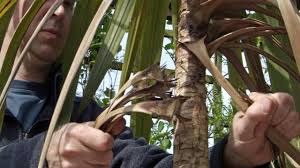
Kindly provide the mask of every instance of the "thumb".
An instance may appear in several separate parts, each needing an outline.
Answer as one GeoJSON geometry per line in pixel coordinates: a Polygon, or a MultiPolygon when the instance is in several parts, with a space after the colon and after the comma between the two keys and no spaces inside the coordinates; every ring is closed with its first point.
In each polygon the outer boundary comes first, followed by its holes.
{"type": "Polygon", "coordinates": [[[89,125],[87,126],[94,127],[95,126],[95,122],[94,121],[91,121],[83,123],[85,125],[89,125]]]}

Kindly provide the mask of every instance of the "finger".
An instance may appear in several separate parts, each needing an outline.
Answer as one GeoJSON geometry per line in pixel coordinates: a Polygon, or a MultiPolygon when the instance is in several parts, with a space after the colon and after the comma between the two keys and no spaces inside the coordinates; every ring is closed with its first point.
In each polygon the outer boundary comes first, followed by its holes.
{"type": "Polygon", "coordinates": [[[125,126],[126,122],[124,118],[123,117],[118,119],[114,122],[113,122],[111,127],[112,127],[110,131],[109,132],[110,134],[115,136],[120,134],[125,128],[125,126]]]}
{"type": "Polygon", "coordinates": [[[267,129],[268,129],[269,125],[269,122],[260,122],[255,128],[254,133],[254,137],[263,138],[265,138],[265,134],[267,129]]]}
{"type": "Polygon", "coordinates": [[[96,168],[109,168],[109,166],[103,165],[100,166],[96,168]]]}
{"type": "Polygon", "coordinates": [[[107,151],[112,149],[114,139],[107,133],[105,133],[100,130],[82,124],[78,124],[76,128],[70,131],[71,136],[73,136],[86,146],[89,148],[91,148],[97,151],[107,151]]]}
{"type": "Polygon", "coordinates": [[[292,139],[294,135],[295,135],[300,132],[296,130],[298,129],[297,125],[299,125],[300,124],[299,117],[299,113],[294,111],[288,113],[287,117],[275,128],[283,135],[290,140],[292,139]]]}
{"type": "MultiPolygon", "coordinates": [[[[110,150],[102,152],[97,151],[93,148],[89,148],[86,144],[90,144],[90,142],[82,143],[81,139],[77,137],[79,132],[76,132],[76,135],[70,135],[75,130],[82,127],[86,129],[91,127],[85,125],[81,125],[77,124],[79,125],[74,125],[71,130],[67,131],[70,132],[65,134],[62,140],[62,145],[60,145],[60,148],[59,153],[61,157],[64,161],[66,165],[71,164],[68,162],[75,163],[77,164],[75,165],[89,165],[89,167],[93,167],[96,165],[107,165],[111,162],[113,155],[112,151],[110,150]]],[[[91,137],[85,137],[88,139],[91,137]]],[[[88,167],[86,166],[81,166],[84,167],[88,167]]],[[[104,135],[107,133],[103,133],[104,135]]]]}
{"type": "Polygon", "coordinates": [[[81,153],[81,149],[84,148],[86,148],[76,139],[75,139],[71,136],[70,136],[66,133],[62,138],[61,142],[59,146],[59,155],[63,157],[64,158],[71,158],[75,157],[79,154],[81,153]]]}
{"type": "MultiPolygon", "coordinates": [[[[80,160],[82,160],[88,163],[88,164],[95,165],[109,165],[113,157],[113,154],[112,150],[110,150],[102,152],[102,151],[100,152],[82,145],[81,147],[80,145],[80,152],[77,153],[76,158],[80,160]]],[[[73,157],[72,157],[73,159],[75,158],[73,157]]]]}
{"type": "Polygon", "coordinates": [[[272,121],[272,125],[275,126],[279,125],[281,122],[285,120],[285,119],[288,115],[290,111],[295,111],[295,104],[293,99],[292,96],[289,95],[285,93],[274,93],[276,94],[271,94],[271,97],[273,97],[277,103],[278,105],[278,107],[274,114],[272,121]]]}
{"type": "Polygon", "coordinates": [[[239,126],[239,132],[241,133],[241,137],[240,138],[245,140],[254,138],[255,136],[259,136],[265,133],[266,129],[267,126],[263,124],[264,125],[260,125],[260,123],[264,123],[268,125],[273,113],[276,106],[273,101],[273,100],[268,97],[265,96],[258,101],[255,101],[247,110],[244,115],[237,120],[237,122],[239,123],[235,124],[239,126]],[[255,129],[259,126],[260,129],[255,129]]]}
{"type": "Polygon", "coordinates": [[[82,123],[91,127],[94,127],[95,123],[95,121],[89,121],[91,122],[88,122],[82,123]]]}
{"type": "Polygon", "coordinates": [[[101,152],[97,152],[92,150],[88,150],[88,151],[83,152],[81,156],[81,159],[83,159],[88,163],[93,165],[97,165],[108,166],[111,162],[113,158],[113,152],[111,151],[101,152]]]}
{"type": "Polygon", "coordinates": [[[260,97],[265,96],[268,94],[264,94],[259,92],[252,92],[249,94],[249,98],[253,100],[254,101],[258,99],[260,97]]]}
{"type": "Polygon", "coordinates": [[[84,161],[92,165],[108,165],[111,161],[113,157],[113,154],[111,150],[103,152],[96,151],[93,149],[87,147],[81,143],[77,140],[71,139],[61,147],[60,151],[60,155],[66,160],[72,160],[76,162],[79,161],[84,162],[84,161]]]}
{"type": "MultiPolygon", "coordinates": [[[[96,163],[98,164],[94,164],[92,163],[87,162],[85,163],[93,166],[93,167],[98,168],[109,168],[111,163],[111,162],[100,164],[96,163]]],[[[99,157],[99,156],[98,155],[98,157],[99,157]]]]}
{"type": "Polygon", "coordinates": [[[82,160],[78,159],[74,159],[70,160],[62,160],[61,165],[62,168],[99,168],[100,165],[95,165],[87,163],[82,160]]]}

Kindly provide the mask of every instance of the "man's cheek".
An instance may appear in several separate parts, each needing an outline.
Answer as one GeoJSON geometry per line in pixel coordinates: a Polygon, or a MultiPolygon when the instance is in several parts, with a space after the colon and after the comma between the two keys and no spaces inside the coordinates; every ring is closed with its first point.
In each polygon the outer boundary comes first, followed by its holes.
{"type": "Polygon", "coordinates": [[[66,41],[69,35],[71,27],[71,16],[70,19],[68,19],[65,21],[63,27],[64,25],[64,30],[63,28],[64,34],[62,34],[66,37],[64,37],[65,41],[66,41]]]}

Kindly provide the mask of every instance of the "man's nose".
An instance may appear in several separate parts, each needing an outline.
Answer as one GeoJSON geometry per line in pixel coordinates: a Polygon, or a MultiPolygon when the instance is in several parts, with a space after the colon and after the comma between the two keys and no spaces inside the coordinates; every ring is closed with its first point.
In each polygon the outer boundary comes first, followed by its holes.
{"type": "Polygon", "coordinates": [[[57,16],[58,17],[64,17],[65,13],[65,9],[66,10],[64,6],[62,5],[60,5],[55,11],[53,15],[57,16]]]}

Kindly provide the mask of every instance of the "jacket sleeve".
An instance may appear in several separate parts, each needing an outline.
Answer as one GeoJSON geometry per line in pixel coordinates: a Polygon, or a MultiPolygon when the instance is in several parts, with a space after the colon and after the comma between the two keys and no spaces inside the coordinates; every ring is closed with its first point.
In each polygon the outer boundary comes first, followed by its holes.
{"type": "Polygon", "coordinates": [[[223,155],[226,143],[227,143],[227,137],[228,139],[227,135],[226,137],[212,147],[210,148],[209,149],[209,158],[210,162],[209,163],[211,168],[221,168],[224,166],[222,166],[224,162],[223,157],[223,155]]]}
{"type": "MultiPolygon", "coordinates": [[[[227,136],[224,138],[212,147],[209,150],[209,156],[210,164],[210,168],[223,168],[223,166],[224,160],[223,160],[225,145],[227,144],[228,136],[227,136]]],[[[258,168],[268,168],[269,164],[270,163],[267,163],[261,166],[255,167],[258,168]]]]}
{"type": "MultiPolygon", "coordinates": [[[[113,149],[114,154],[114,158],[112,162],[112,168],[153,168],[151,167],[158,168],[171,168],[173,164],[173,156],[167,153],[156,146],[148,145],[145,139],[141,138],[134,140],[131,130],[128,127],[115,141],[113,149]]],[[[209,160],[210,168],[224,168],[223,165],[224,162],[223,157],[224,149],[227,142],[227,136],[225,138],[209,149],[209,160]]],[[[268,168],[269,163],[258,167],[256,168],[268,168]]]]}
{"type": "Polygon", "coordinates": [[[3,168],[22,168],[20,167],[27,168],[35,168],[37,167],[41,151],[44,141],[45,133],[40,133],[42,134],[37,135],[32,138],[24,140],[21,140],[17,142],[4,146],[0,148],[0,167],[3,168]]]}
{"type": "Polygon", "coordinates": [[[132,132],[128,127],[124,132],[115,139],[113,150],[114,156],[111,167],[114,168],[168,168],[172,168],[172,155],[167,153],[161,149],[155,146],[148,145],[144,138],[141,138],[134,140],[132,132]]]}

